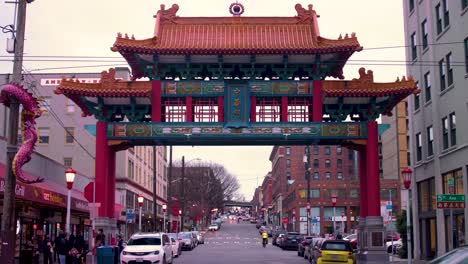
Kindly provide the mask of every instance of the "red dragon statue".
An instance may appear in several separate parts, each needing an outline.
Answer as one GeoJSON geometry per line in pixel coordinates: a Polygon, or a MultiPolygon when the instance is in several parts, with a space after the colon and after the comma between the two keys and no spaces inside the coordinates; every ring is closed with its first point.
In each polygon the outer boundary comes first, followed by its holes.
{"type": "Polygon", "coordinates": [[[39,177],[33,180],[26,179],[22,170],[23,165],[31,160],[31,155],[34,149],[35,144],[38,138],[35,128],[35,119],[41,116],[42,111],[40,109],[38,100],[31,95],[28,91],[21,86],[14,84],[6,84],[0,92],[0,103],[6,104],[7,108],[10,104],[10,100],[13,96],[23,107],[21,114],[21,132],[23,140],[23,143],[13,159],[12,166],[13,173],[20,182],[27,184],[31,184],[44,181],[44,178],[39,177]]]}

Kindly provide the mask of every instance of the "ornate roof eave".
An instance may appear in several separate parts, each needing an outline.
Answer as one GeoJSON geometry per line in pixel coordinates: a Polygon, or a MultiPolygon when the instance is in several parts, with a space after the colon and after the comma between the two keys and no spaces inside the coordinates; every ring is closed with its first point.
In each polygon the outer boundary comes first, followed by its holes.
{"type": "Polygon", "coordinates": [[[375,83],[373,80],[373,73],[370,69],[366,72],[365,68],[360,68],[359,73],[360,77],[358,79],[354,79],[350,81],[341,81],[327,80],[323,82],[322,89],[324,96],[329,97],[383,97],[390,96],[392,101],[388,105],[382,114],[387,115],[391,115],[391,111],[396,104],[411,94],[416,94],[420,92],[412,76],[407,77],[403,76],[401,80],[398,77],[395,82],[387,83],[375,83]]]}

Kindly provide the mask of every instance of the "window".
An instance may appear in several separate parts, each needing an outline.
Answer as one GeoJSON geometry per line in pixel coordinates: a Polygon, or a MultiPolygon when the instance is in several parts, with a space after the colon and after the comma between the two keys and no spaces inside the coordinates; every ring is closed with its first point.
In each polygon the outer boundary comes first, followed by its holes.
{"type": "Polygon", "coordinates": [[[331,166],[331,161],[328,159],[326,159],[325,162],[325,166],[326,168],[330,168],[331,166]]]}
{"type": "Polygon", "coordinates": [[[64,166],[68,167],[72,167],[73,166],[72,159],[71,157],[64,157],[64,166]]]}
{"type": "Polygon", "coordinates": [[[342,172],[338,172],[337,175],[337,179],[339,180],[343,180],[343,173],[342,172]]]}
{"type": "Polygon", "coordinates": [[[442,175],[443,181],[443,193],[446,194],[463,194],[463,173],[461,168],[456,170],[446,173],[442,175]],[[453,185],[449,186],[449,184],[450,183],[453,185]]]}
{"type": "Polygon", "coordinates": [[[50,128],[46,127],[40,127],[39,129],[38,127],[39,143],[40,144],[49,144],[49,138],[50,128]]]}
{"type": "Polygon", "coordinates": [[[291,161],[292,160],[288,159],[287,158],[286,163],[287,168],[290,168],[291,166],[291,161]]]}
{"type": "Polygon", "coordinates": [[[74,142],[74,128],[72,127],[66,127],[65,130],[65,143],[68,144],[73,144],[74,142]]]}
{"type": "Polygon", "coordinates": [[[427,137],[428,153],[427,152],[428,157],[432,156],[434,154],[433,151],[433,143],[434,137],[433,132],[433,128],[434,127],[431,126],[427,127],[427,137]]]}
{"type": "Polygon", "coordinates": [[[359,189],[350,189],[349,196],[351,198],[359,198],[360,193],[359,189]]]}
{"type": "Polygon", "coordinates": [[[286,147],[286,155],[290,155],[291,153],[291,148],[290,147],[286,147]]]}
{"type": "Polygon", "coordinates": [[[338,155],[341,155],[342,153],[342,147],[340,146],[339,145],[336,149],[338,155]]]}
{"type": "Polygon", "coordinates": [[[441,8],[440,3],[435,7],[436,17],[436,22],[437,34],[441,34],[442,32],[442,21],[441,8]]]}
{"type": "Polygon", "coordinates": [[[337,168],[342,168],[342,159],[337,159],[337,168]]]}
{"type": "Polygon", "coordinates": [[[431,87],[430,72],[426,72],[428,73],[425,73],[424,78],[425,97],[425,101],[427,102],[431,100],[431,87]]]}
{"type": "Polygon", "coordinates": [[[287,180],[291,180],[291,173],[289,172],[286,173],[287,179],[287,180]]]}
{"type": "Polygon", "coordinates": [[[443,149],[447,149],[449,146],[449,131],[448,118],[446,117],[445,116],[442,120],[442,126],[443,144],[443,149]]]}
{"type": "Polygon", "coordinates": [[[444,16],[444,27],[446,27],[450,24],[449,17],[449,11],[447,5],[447,0],[442,0],[444,16]]]}
{"type": "Polygon", "coordinates": [[[415,94],[414,97],[414,106],[415,110],[418,110],[420,107],[420,94],[418,93],[419,94],[415,94]]]}
{"type": "Polygon", "coordinates": [[[325,148],[325,153],[326,155],[330,155],[331,154],[330,147],[328,146],[326,147],[325,148]]]}
{"type": "Polygon", "coordinates": [[[411,13],[414,9],[414,0],[409,0],[409,10],[411,13]]]}
{"type": "Polygon", "coordinates": [[[451,146],[455,146],[457,142],[456,135],[456,118],[455,113],[451,113],[449,116],[449,120],[450,136],[450,142],[451,146]]]}
{"type": "Polygon", "coordinates": [[[439,65],[440,83],[440,90],[443,91],[444,91],[446,87],[445,82],[445,76],[446,74],[445,69],[446,69],[444,64],[444,59],[443,59],[439,61],[439,65]]]}
{"type": "Polygon", "coordinates": [[[314,145],[313,149],[313,153],[314,155],[318,155],[319,153],[319,146],[314,145]]]}
{"type": "Polygon", "coordinates": [[[353,160],[354,156],[354,151],[350,149],[348,151],[348,158],[349,160],[353,160]]]}
{"type": "MultiPolygon", "coordinates": [[[[466,38],[465,38],[464,42],[465,58],[465,70],[468,74],[468,37],[466,38]]],[[[464,0],[467,1],[468,1],[468,0],[464,0]]]]}
{"type": "Polygon", "coordinates": [[[423,49],[426,49],[428,46],[428,36],[427,25],[427,21],[426,19],[421,23],[422,37],[422,43],[423,49]]]}
{"type": "Polygon", "coordinates": [[[134,164],[132,160],[130,159],[128,159],[128,160],[127,170],[128,178],[133,180],[134,178],[134,164]]]}
{"type": "Polygon", "coordinates": [[[314,159],[313,165],[314,163],[314,168],[319,168],[319,160],[318,159],[314,159]]]}
{"type": "Polygon", "coordinates": [[[468,0],[461,0],[462,7],[462,11],[463,10],[468,7],[468,0]]]}
{"type": "Polygon", "coordinates": [[[311,189],[310,192],[310,197],[313,198],[320,198],[320,189],[311,189]]]}
{"type": "Polygon", "coordinates": [[[318,172],[314,172],[313,177],[314,180],[319,180],[319,173],[318,172]]]}
{"type": "Polygon", "coordinates": [[[417,161],[420,161],[422,158],[422,146],[421,133],[417,133],[416,136],[416,145],[417,157],[417,161]]]}
{"type": "Polygon", "coordinates": [[[416,37],[416,32],[413,32],[411,36],[411,48],[412,60],[415,60],[417,58],[417,54],[416,37]]]}
{"type": "Polygon", "coordinates": [[[66,101],[66,109],[67,113],[74,113],[75,111],[75,103],[71,100],[67,98],[66,101]]]}
{"type": "Polygon", "coordinates": [[[328,180],[330,180],[331,176],[330,172],[326,172],[325,174],[325,178],[328,180]]]}
{"type": "Polygon", "coordinates": [[[427,212],[432,211],[436,209],[436,203],[435,182],[435,178],[430,178],[430,179],[417,183],[418,193],[419,197],[418,202],[419,202],[418,206],[420,212],[427,212]]]}
{"type": "Polygon", "coordinates": [[[446,55],[446,56],[447,78],[447,86],[451,86],[453,83],[453,69],[451,64],[452,56],[451,52],[446,55]]]}

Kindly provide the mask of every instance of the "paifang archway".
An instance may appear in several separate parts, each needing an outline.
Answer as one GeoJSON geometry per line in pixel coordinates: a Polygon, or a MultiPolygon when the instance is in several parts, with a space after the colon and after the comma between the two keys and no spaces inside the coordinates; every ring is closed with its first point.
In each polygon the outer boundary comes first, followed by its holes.
{"type": "Polygon", "coordinates": [[[390,115],[393,107],[410,94],[419,92],[412,77],[389,83],[374,83],[372,71],[360,69],[358,79],[344,80],[342,70],[347,60],[354,52],[362,50],[355,34],[341,36],[337,39],[326,39],[320,35],[315,10],[296,5],[297,15],[293,17],[242,17],[238,15],[231,17],[179,17],[175,14],[179,8],[176,4],[167,9],[162,5],[156,16],[154,37],[137,41],[133,36],[118,34],[112,50],[121,54],[129,63],[134,81],[127,82],[115,79],[114,70],[104,71],[100,83],[90,84],[63,79],[56,92],[68,97],[81,107],[84,116],[92,115],[97,119],[96,134],[96,183],[98,192],[96,198],[101,205],[98,217],[111,219],[114,215],[115,169],[115,153],[130,146],[139,145],[288,145],[333,144],[347,145],[359,151],[361,197],[361,219],[365,219],[366,227],[360,239],[363,248],[383,248],[378,166],[378,125],[376,120],[381,114],[390,115]],[[150,81],[135,81],[146,76],[150,81]],[[342,80],[325,80],[328,76],[342,80]]]}

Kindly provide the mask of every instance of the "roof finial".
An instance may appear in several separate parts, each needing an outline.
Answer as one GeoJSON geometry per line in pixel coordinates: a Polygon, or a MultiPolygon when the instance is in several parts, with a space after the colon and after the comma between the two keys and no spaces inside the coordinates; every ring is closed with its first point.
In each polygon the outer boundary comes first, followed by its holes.
{"type": "Polygon", "coordinates": [[[236,0],[236,2],[231,4],[229,8],[229,12],[234,16],[239,16],[243,14],[245,10],[244,6],[236,0]]]}

